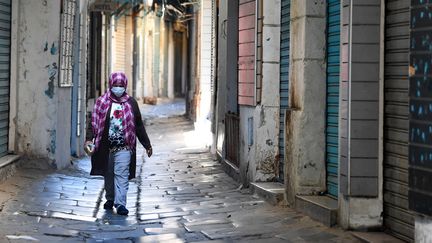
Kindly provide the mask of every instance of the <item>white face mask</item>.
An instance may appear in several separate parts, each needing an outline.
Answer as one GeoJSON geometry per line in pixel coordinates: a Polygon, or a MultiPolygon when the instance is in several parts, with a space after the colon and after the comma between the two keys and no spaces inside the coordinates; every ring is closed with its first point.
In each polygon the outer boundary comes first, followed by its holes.
{"type": "Polygon", "coordinates": [[[120,97],[124,94],[125,90],[125,88],[123,87],[112,87],[111,90],[112,94],[113,92],[115,96],[120,97]]]}

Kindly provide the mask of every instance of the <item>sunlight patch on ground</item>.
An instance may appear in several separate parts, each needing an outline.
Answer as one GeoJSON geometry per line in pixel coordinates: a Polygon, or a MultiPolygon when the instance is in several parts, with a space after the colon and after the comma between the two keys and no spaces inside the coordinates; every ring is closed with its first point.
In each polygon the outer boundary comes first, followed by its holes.
{"type": "Polygon", "coordinates": [[[212,143],[211,124],[209,121],[202,121],[200,122],[196,122],[194,125],[195,129],[192,131],[184,132],[183,135],[186,147],[189,148],[197,148],[195,149],[210,147],[212,143]]]}

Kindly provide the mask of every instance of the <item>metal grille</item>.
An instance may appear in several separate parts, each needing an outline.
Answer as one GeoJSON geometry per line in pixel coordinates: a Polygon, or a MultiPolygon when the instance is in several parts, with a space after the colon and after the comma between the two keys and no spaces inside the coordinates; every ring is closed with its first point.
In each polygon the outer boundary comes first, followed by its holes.
{"type": "Polygon", "coordinates": [[[8,152],[8,141],[9,121],[9,117],[10,77],[10,50],[11,17],[11,0],[1,0],[0,3],[0,156],[5,156],[8,152]]]}
{"type": "Polygon", "coordinates": [[[228,161],[232,163],[239,168],[239,116],[236,114],[231,113],[227,113],[225,117],[226,124],[225,125],[226,147],[226,157],[228,161]]]}
{"type": "Polygon", "coordinates": [[[74,30],[75,14],[77,9],[76,6],[76,0],[62,0],[61,19],[61,37],[60,68],[60,72],[59,87],[68,87],[72,86],[73,82],[72,75],[73,62],[74,30]]]}
{"type": "Polygon", "coordinates": [[[409,57],[408,53],[409,47],[409,16],[410,0],[396,1],[392,1],[386,1],[385,38],[384,97],[384,205],[384,225],[391,234],[408,241],[413,239],[414,233],[413,229],[414,225],[414,219],[408,209],[408,119],[409,115],[408,102],[408,75],[409,57]]]}
{"type": "Polygon", "coordinates": [[[326,156],[327,188],[328,194],[334,197],[338,197],[338,135],[339,103],[339,88],[340,56],[340,0],[329,0],[327,3],[327,48],[326,52],[327,58],[327,68],[326,73],[327,77],[326,98],[326,156]]]}

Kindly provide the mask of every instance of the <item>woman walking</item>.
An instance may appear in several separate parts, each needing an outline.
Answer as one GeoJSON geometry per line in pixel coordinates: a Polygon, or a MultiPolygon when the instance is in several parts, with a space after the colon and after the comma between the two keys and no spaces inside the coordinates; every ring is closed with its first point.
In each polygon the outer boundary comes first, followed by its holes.
{"type": "Polygon", "coordinates": [[[152,156],[152,147],[144,126],[138,104],[135,99],[127,94],[126,89],[128,80],[124,72],[113,72],[109,78],[109,90],[103,95],[97,99],[92,114],[92,126],[94,146],[94,152],[91,158],[92,168],[90,174],[104,176],[106,200],[103,208],[109,210],[115,207],[118,215],[127,215],[129,212],[126,207],[127,193],[129,185],[129,180],[135,178],[136,168],[136,137],[146,150],[148,157],[152,156]]]}

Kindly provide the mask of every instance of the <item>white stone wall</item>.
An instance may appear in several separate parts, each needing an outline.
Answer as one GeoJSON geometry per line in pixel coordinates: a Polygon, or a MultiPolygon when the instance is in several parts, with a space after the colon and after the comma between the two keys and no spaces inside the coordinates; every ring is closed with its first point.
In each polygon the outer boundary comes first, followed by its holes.
{"type": "Polygon", "coordinates": [[[13,124],[16,128],[16,151],[30,157],[47,159],[54,165],[61,168],[69,164],[70,142],[71,88],[58,88],[59,45],[60,30],[59,26],[60,14],[60,1],[55,0],[39,1],[26,1],[22,0],[13,2],[18,5],[18,16],[14,16],[14,27],[17,28],[16,49],[11,51],[17,55],[17,62],[14,70],[17,74],[16,87],[16,102],[17,114],[12,118],[13,124]]]}
{"type": "Polygon", "coordinates": [[[270,181],[274,179],[276,174],[275,172],[277,163],[279,128],[279,109],[280,97],[279,93],[280,83],[279,71],[280,49],[280,8],[281,4],[280,0],[268,0],[262,1],[263,17],[262,28],[263,26],[262,49],[263,54],[262,61],[262,88],[261,103],[255,107],[245,106],[241,106],[240,113],[240,166],[241,176],[243,183],[261,181],[270,181]],[[249,134],[248,127],[248,118],[253,118],[253,145],[248,147],[248,138],[249,134]]]}
{"type": "Polygon", "coordinates": [[[256,168],[257,172],[254,181],[263,181],[272,180],[275,176],[277,162],[279,134],[279,117],[280,91],[280,67],[279,63],[280,59],[280,18],[281,0],[267,0],[262,2],[263,15],[262,52],[262,86],[261,105],[257,106],[255,112],[255,119],[257,122],[255,126],[257,137],[259,138],[256,142],[256,153],[255,157],[257,161],[256,168]]]}
{"type": "Polygon", "coordinates": [[[326,97],[325,48],[326,42],[325,38],[326,18],[326,1],[313,1],[291,0],[291,23],[290,30],[291,36],[290,51],[290,63],[289,92],[291,110],[287,111],[287,131],[286,144],[287,148],[286,155],[286,173],[287,199],[289,204],[294,204],[295,195],[309,195],[325,191],[326,170],[325,165],[325,123],[326,97]]]}
{"type": "Polygon", "coordinates": [[[198,131],[202,132],[203,136],[206,137],[206,145],[211,145],[212,141],[211,134],[211,119],[210,115],[211,107],[211,63],[212,55],[211,57],[212,39],[212,0],[202,0],[201,2],[199,28],[198,26],[199,58],[200,58],[198,63],[199,67],[199,100],[197,110],[197,117],[195,127],[198,131]]]}
{"type": "Polygon", "coordinates": [[[199,35],[200,41],[200,69],[200,98],[201,96],[199,111],[198,116],[198,120],[202,121],[207,120],[210,110],[211,96],[211,49],[212,45],[211,40],[212,26],[211,22],[212,8],[211,10],[212,5],[211,0],[201,0],[201,10],[200,31],[199,35]]]}

